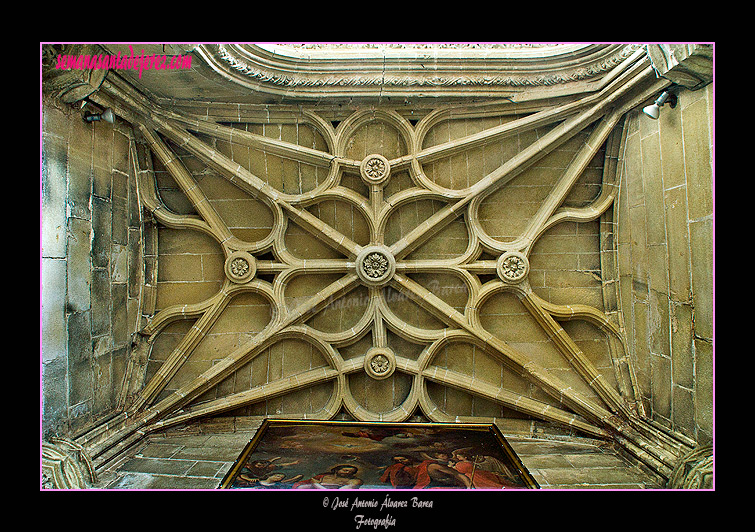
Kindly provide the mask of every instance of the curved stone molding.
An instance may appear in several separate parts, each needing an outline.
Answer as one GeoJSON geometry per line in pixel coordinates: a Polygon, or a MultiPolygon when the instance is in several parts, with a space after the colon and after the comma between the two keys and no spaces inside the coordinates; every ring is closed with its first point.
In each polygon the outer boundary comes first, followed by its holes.
{"type": "Polygon", "coordinates": [[[386,48],[328,48],[325,56],[320,50],[280,46],[273,47],[250,44],[202,44],[194,51],[213,69],[227,79],[250,88],[297,97],[322,97],[323,92],[341,95],[381,97],[387,89],[394,95],[430,94],[434,96],[457,95],[460,88],[467,95],[476,88],[487,94],[498,89],[546,87],[590,80],[607,73],[638,49],[640,45],[624,44],[560,44],[537,47],[487,47],[482,54],[479,48],[465,47],[436,47],[428,49],[386,48]]]}
{"type": "Polygon", "coordinates": [[[701,447],[696,448],[681,458],[668,481],[668,487],[674,489],[713,489],[714,467],[713,445],[709,444],[701,447]]]}
{"type": "Polygon", "coordinates": [[[229,255],[225,262],[225,272],[227,276],[232,282],[241,284],[246,282],[253,278],[256,272],[256,260],[252,255],[244,251],[236,251],[229,255]]]}
{"type": "Polygon", "coordinates": [[[357,274],[362,281],[369,286],[381,286],[387,284],[395,273],[396,261],[390,250],[383,246],[367,246],[357,255],[356,264],[357,274]]]}
{"type": "Polygon", "coordinates": [[[392,375],[396,367],[396,361],[394,353],[390,348],[384,347],[373,347],[367,351],[364,361],[364,368],[366,373],[375,380],[384,380],[392,375]]]}

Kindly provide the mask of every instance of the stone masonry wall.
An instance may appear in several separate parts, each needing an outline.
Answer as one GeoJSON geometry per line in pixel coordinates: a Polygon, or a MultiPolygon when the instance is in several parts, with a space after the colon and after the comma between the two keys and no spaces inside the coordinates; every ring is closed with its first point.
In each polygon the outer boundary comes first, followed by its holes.
{"type": "Polygon", "coordinates": [[[42,113],[41,237],[41,364],[44,436],[68,436],[95,422],[115,409],[126,369],[132,334],[136,327],[141,283],[141,243],[140,214],[129,156],[131,127],[119,120],[113,125],[105,122],[85,123],[79,110],[44,97],[42,113]]]}
{"type": "Polygon", "coordinates": [[[622,313],[630,349],[634,356],[639,386],[654,421],[690,437],[702,444],[712,439],[713,369],[713,189],[712,185],[713,117],[713,85],[695,91],[682,91],[676,108],[662,107],[659,120],[652,120],[638,110],[630,114],[628,121],[626,147],[620,166],[622,172],[619,205],[619,266],[622,313]]]}

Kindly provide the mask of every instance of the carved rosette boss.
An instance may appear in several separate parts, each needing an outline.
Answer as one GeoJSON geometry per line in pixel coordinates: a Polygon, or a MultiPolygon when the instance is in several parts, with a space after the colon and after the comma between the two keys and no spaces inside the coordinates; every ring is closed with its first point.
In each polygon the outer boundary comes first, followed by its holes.
{"type": "Polygon", "coordinates": [[[387,347],[373,347],[367,351],[365,358],[364,367],[366,373],[374,379],[379,380],[386,379],[392,375],[396,367],[395,355],[391,349],[387,347]]]}
{"type": "Polygon", "coordinates": [[[246,282],[253,278],[256,272],[256,262],[253,256],[247,252],[243,251],[237,251],[230,254],[226,260],[225,265],[225,272],[228,278],[234,283],[241,284],[246,282]]]}
{"type": "Polygon", "coordinates": [[[363,180],[370,185],[378,185],[383,183],[390,177],[390,166],[388,161],[384,156],[377,154],[367,155],[360,165],[360,173],[363,180]]]}
{"type": "Polygon", "coordinates": [[[385,246],[366,246],[359,254],[356,259],[356,264],[357,274],[364,284],[371,286],[382,286],[388,283],[395,273],[396,263],[394,256],[385,246]]]}
{"type": "Polygon", "coordinates": [[[527,258],[524,254],[517,252],[506,252],[499,257],[497,265],[497,272],[499,276],[504,282],[511,283],[517,283],[523,280],[529,272],[529,262],[527,258]]]}

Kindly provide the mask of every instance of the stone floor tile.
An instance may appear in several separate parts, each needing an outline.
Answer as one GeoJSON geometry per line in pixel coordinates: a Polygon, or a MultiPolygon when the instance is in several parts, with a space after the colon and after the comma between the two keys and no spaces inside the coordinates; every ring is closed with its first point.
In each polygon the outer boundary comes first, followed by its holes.
{"type": "Polygon", "coordinates": [[[215,478],[224,464],[223,462],[198,461],[187,471],[186,476],[195,477],[200,477],[215,478]]]}
{"type": "MultiPolygon", "coordinates": [[[[253,435],[250,431],[223,434],[196,434],[166,437],[154,437],[135,449],[132,457],[123,459],[109,470],[103,480],[106,489],[213,489],[217,487],[253,435]]],[[[629,463],[611,447],[590,441],[566,441],[529,438],[506,438],[542,489],[630,489],[659,488],[657,482],[638,467],[629,463]]]]}

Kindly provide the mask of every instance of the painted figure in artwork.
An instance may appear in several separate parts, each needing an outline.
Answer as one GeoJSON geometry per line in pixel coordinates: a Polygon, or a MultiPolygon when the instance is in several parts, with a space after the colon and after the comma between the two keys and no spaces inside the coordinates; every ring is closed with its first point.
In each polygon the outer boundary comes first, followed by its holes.
{"type": "Polygon", "coordinates": [[[437,448],[429,452],[425,452],[423,451],[419,453],[425,460],[432,460],[440,463],[445,465],[452,466],[453,464],[452,457],[452,453],[441,448],[437,448]]]}
{"type": "Polygon", "coordinates": [[[430,489],[511,489],[537,487],[517,461],[502,436],[476,426],[447,428],[437,426],[342,423],[268,421],[256,439],[252,440],[224,480],[224,486],[252,489],[399,489],[409,490],[430,489]]]}
{"type": "Polygon", "coordinates": [[[501,489],[514,486],[513,478],[506,465],[494,457],[483,455],[473,454],[470,449],[458,449],[452,452],[453,468],[468,477],[472,488],[481,489],[501,489]]]}
{"type": "Polygon", "coordinates": [[[299,464],[298,460],[286,462],[277,462],[282,457],[276,457],[271,459],[255,460],[249,460],[241,470],[238,479],[246,485],[252,485],[260,479],[264,478],[279,468],[299,464]]]}
{"type": "Polygon", "coordinates": [[[382,441],[386,437],[391,435],[391,433],[387,431],[380,431],[365,429],[359,429],[355,432],[343,432],[342,435],[344,436],[356,438],[362,437],[370,439],[376,441],[382,441]]]}
{"type": "Polygon", "coordinates": [[[293,486],[293,488],[300,489],[310,488],[319,489],[355,489],[360,487],[363,483],[361,479],[357,478],[358,468],[355,466],[344,464],[334,466],[329,472],[316,475],[309,479],[297,482],[293,486]]]}
{"type": "Polygon", "coordinates": [[[293,483],[302,479],[303,475],[300,474],[293,477],[287,478],[285,474],[280,472],[274,472],[254,480],[250,485],[258,489],[291,489],[293,483]]]}
{"type": "Polygon", "coordinates": [[[471,481],[463,474],[435,459],[427,459],[420,461],[406,455],[397,455],[393,457],[394,463],[385,469],[380,479],[382,483],[390,483],[395,489],[418,489],[438,487],[471,487],[471,481]]]}

